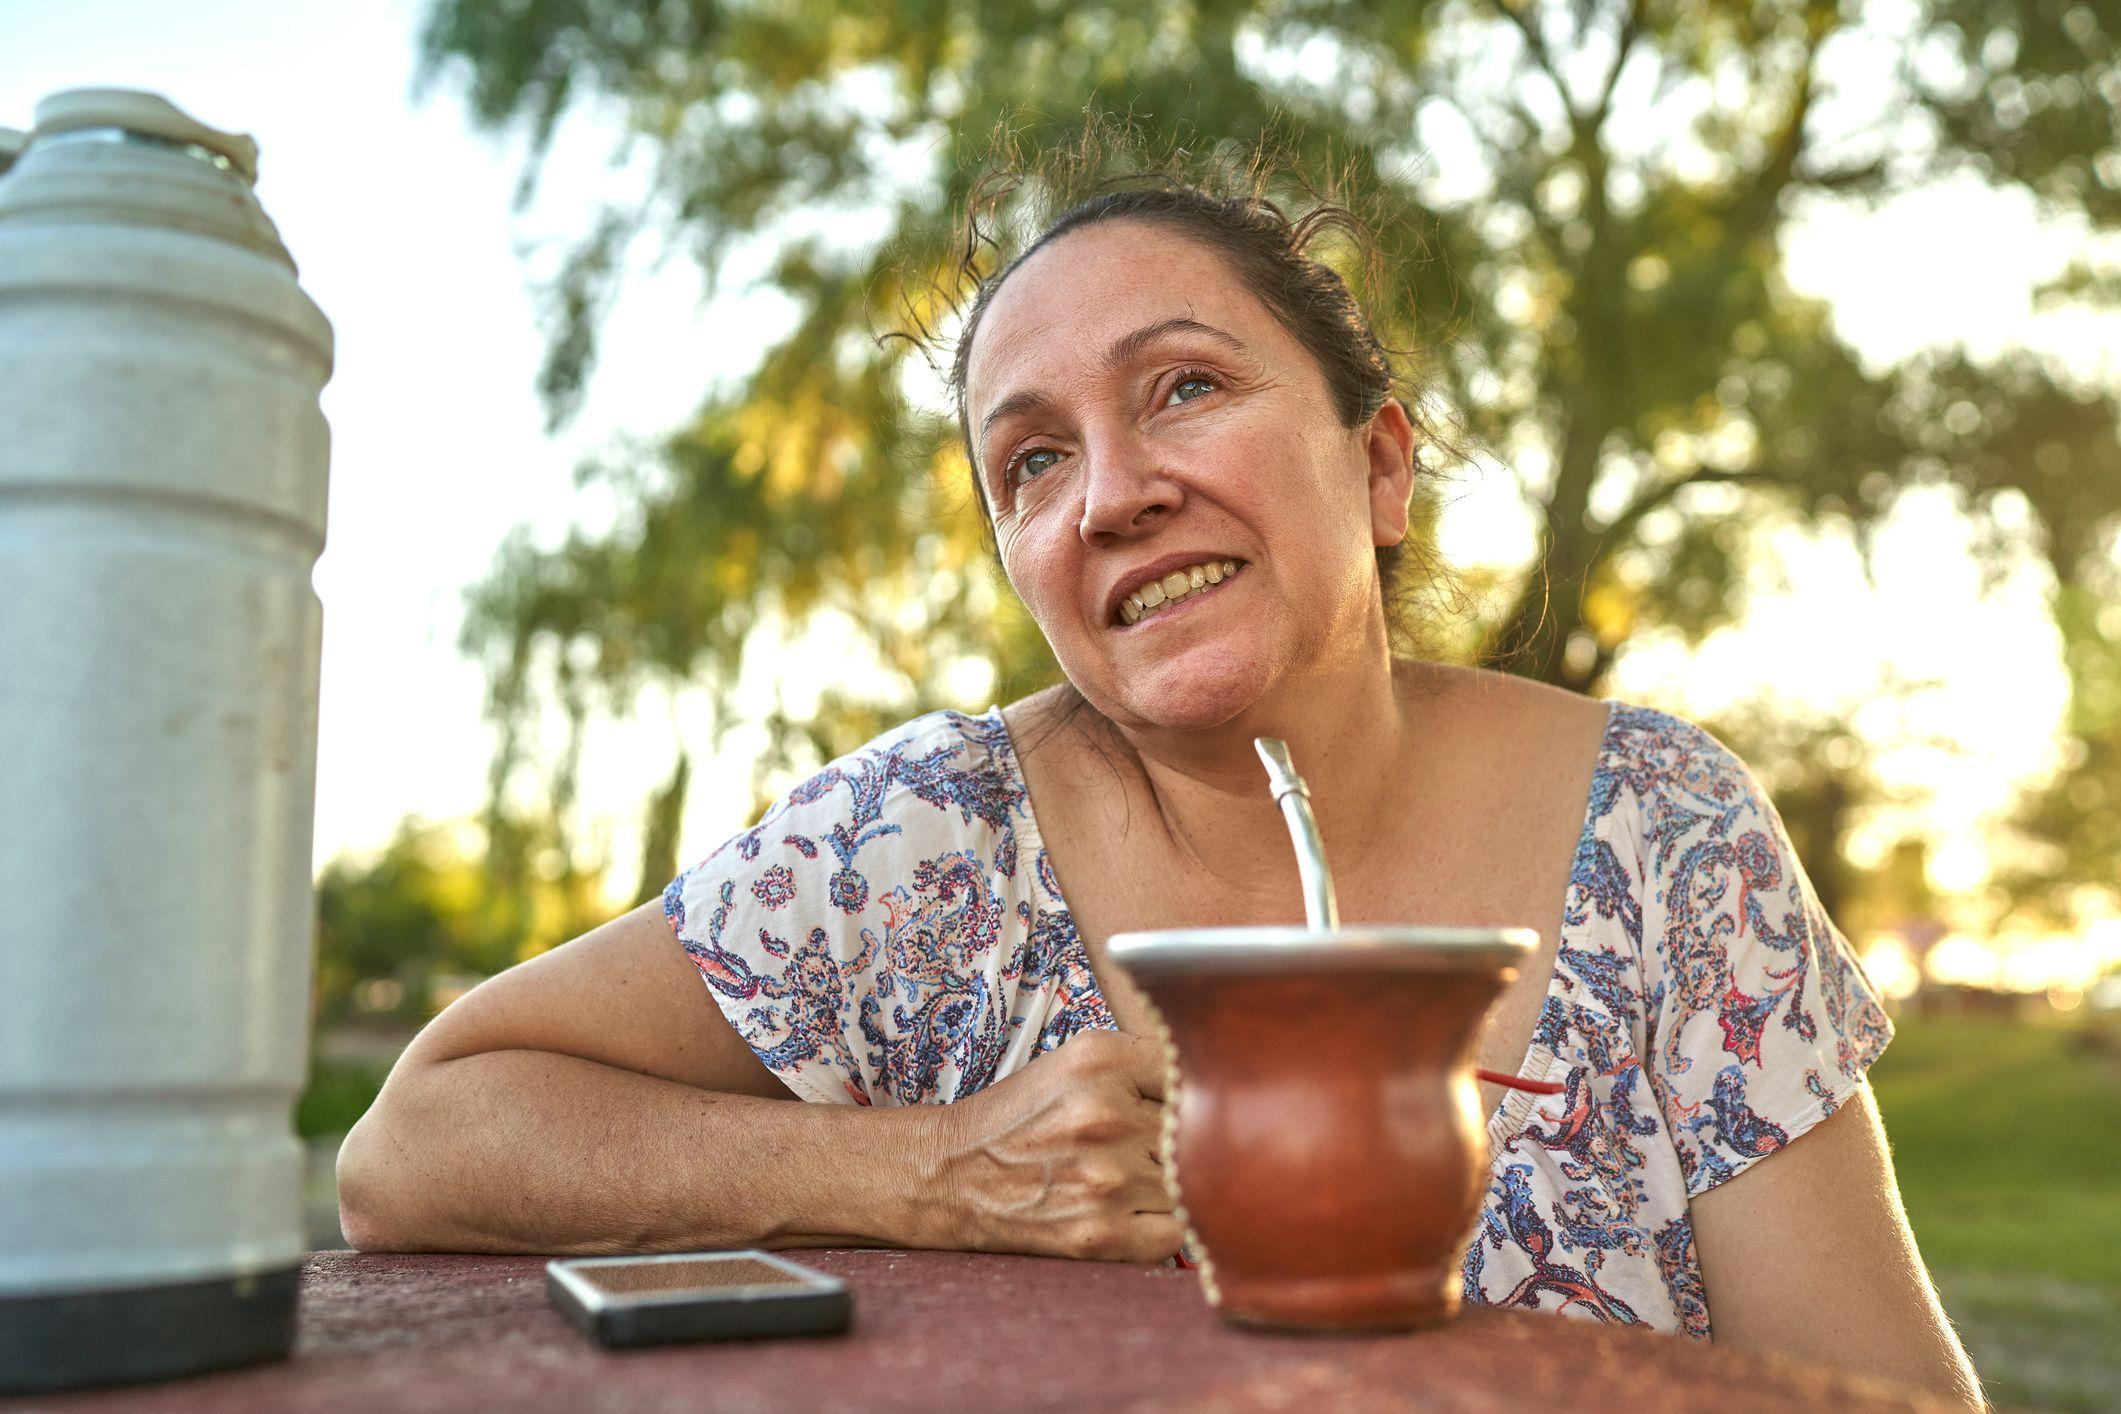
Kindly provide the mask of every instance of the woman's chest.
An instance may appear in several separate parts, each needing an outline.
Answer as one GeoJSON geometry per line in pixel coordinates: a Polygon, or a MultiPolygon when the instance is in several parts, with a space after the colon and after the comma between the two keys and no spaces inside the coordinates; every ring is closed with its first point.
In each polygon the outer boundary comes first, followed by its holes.
{"type": "MultiPolygon", "coordinates": [[[[1516,1072],[1552,974],[1573,841],[1555,842],[1548,831],[1526,840],[1509,831],[1460,831],[1449,842],[1409,843],[1401,852],[1400,867],[1362,874],[1335,871],[1336,898],[1343,924],[1528,927],[1539,933],[1542,944],[1507,985],[1476,1045],[1476,1062],[1485,1068],[1516,1072]]],[[[1186,928],[1253,926],[1302,922],[1293,852],[1281,886],[1239,889],[1205,876],[1174,852],[1143,847],[1113,848],[1096,822],[1060,809],[1041,821],[1048,859],[1103,995],[1122,1031],[1153,1032],[1153,1014],[1147,999],[1110,957],[1106,947],[1114,933],[1186,928]]]]}
{"type": "MultiPolygon", "coordinates": [[[[1542,940],[1495,1005],[1476,1045],[1476,1064],[1499,1072],[1519,1069],[1552,979],[1566,898],[1609,721],[1604,704],[1565,695],[1511,690],[1461,711],[1438,707],[1423,724],[1423,760],[1391,770],[1402,783],[1387,817],[1372,821],[1352,843],[1325,841],[1342,921],[1348,924],[1525,927],[1542,940]]],[[[1214,876],[1175,841],[1137,772],[1102,769],[1061,733],[1019,759],[1051,870],[1087,951],[1090,967],[1120,1028],[1134,1032],[1154,1030],[1148,1000],[1110,960],[1105,946],[1113,934],[1126,931],[1287,924],[1302,921],[1303,907],[1293,847],[1285,837],[1249,842],[1257,867],[1214,876]]]]}

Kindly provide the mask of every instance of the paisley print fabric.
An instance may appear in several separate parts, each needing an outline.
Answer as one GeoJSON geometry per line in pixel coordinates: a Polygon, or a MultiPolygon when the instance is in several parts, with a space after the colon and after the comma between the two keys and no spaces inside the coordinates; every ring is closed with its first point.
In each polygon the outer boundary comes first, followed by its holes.
{"type": "MultiPolygon", "coordinates": [[[[1656,710],[1612,703],[1568,884],[1559,953],[1521,1075],[1562,1084],[1555,1097],[1512,1091],[1489,1119],[1494,1166],[1463,1269],[1467,1299],[1707,1336],[1712,1328],[1689,1220],[1688,1201],[1789,1143],[1847,1099],[1892,1035],[1875,993],[1813,894],[1774,810],[1745,766],[1702,729],[1656,710]]],[[[774,1073],[806,1101],[870,1105],[945,1104],[1005,1077],[1083,1029],[1115,1027],[1050,864],[1001,711],[933,713],[900,726],[797,786],[759,822],[680,875],[664,892],[664,914],[724,1015],[774,1073]]]]}
{"type": "Polygon", "coordinates": [[[1086,1027],[1115,1028],[1048,861],[999,708],[979,717],[943,711],[904,724],[797,786],[752,827],[682,874],[664,892],[664,913],[729,1021],[791,1090],[809,1101],[887,1105],[950,1102],[1007,1075],[1086,1027]]]}

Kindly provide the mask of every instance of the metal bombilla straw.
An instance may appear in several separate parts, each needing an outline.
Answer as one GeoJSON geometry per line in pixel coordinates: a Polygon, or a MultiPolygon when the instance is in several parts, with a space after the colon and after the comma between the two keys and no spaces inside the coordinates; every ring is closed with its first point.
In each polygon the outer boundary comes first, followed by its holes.
{"type": "MultiPolygon", "coordinates": [[[[1286,819],[1294,845],[1304,896],[1307,928],[1314,933],[1338,930],[1339,920],[1332,880],[1325,861],[1323,843],[1310,805],[1308,788],[1294,767],[1284,740],[1259,736],[1253,741],[1270,777],[1272,791],[1286,819]]],[[[1559,1094],[1563,1087],[1557,1083],[1531,1080],[1476,1067],[1473,1075],[1498,1086],[1541,1094],[1559,1094]]]]}
{"type": "Polygon", "coordinates": [[[1305,903],[1306,922],[1310,931],[1323,932],[1338,929],[1339,919],[1332,880],[1326,862],[1322,840],[1311,808],[1307,786],[1294,767],[1284,740],[1259,736],[1253,741],[1270,777],[1272,792],[1286,819],[1294,844],[1305,903]]]}

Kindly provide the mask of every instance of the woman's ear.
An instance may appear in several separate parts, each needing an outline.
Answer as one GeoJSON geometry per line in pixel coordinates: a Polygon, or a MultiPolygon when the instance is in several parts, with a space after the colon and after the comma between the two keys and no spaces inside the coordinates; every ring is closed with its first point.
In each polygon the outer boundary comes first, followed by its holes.
{"type": "Polygon", "coordinates": [[[1389,396],[1361,433],[1368,466],[1368,481],[1373,529],[1373,543],[1381,547],[1399,544],[1407,535],[1414,468],[1413,459],[1415,431],[1402,401],[1389,396]]]}

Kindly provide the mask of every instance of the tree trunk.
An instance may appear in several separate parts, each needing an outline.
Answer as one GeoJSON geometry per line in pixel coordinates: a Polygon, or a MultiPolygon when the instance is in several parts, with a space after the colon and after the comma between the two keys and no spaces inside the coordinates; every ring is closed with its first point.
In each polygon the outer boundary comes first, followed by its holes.
{"type": "Polygon", "coordinates": [[[1602,538],[1586,524],[1591,488],[1603,435],[1584,432],[1586,419],[1572,418],[1565,438],[1556,488],[1545,514],[1545,551],[1539,570],[1526,581],[1510,614],[1492,638],[1483,658],[1515,674],[1581,691],[1590,687],[1596,664],[1570,665],[1567,651],[1570,640],[1583,626],[1583,594],[1587,579],[1603,551],[1602,538]]]}

